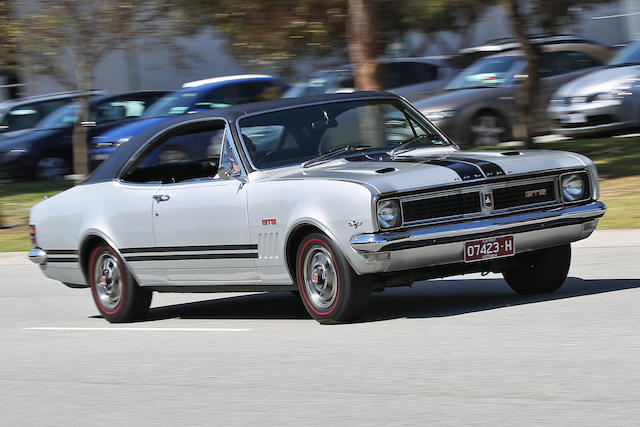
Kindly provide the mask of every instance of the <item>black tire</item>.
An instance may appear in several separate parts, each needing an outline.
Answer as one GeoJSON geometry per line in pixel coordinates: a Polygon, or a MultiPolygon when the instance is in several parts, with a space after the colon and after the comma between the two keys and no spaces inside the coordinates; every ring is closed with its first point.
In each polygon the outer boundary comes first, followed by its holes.
{"type": "Polygon", "coordinates": [[[346,259],[338,249],[333,241],[323,234],[315,233],[305,237],[298,247],[296,259],[296,274],[298,287],[303,304],[310,315],[320,323],[327,324],[349,322],[360,316],[367,308],[371,293],[370,286],[355,273],[346,259]]]}
{"type": "Polygon", "coordinates": [[[481,111],[472,117],[469,122],[467,128],[466,144],[470,146],[493,146],[506,141],[509,135],[508,126],[506,122],[501,116],[494,112],[488,111],[481,111]]]}
{"type": "Polygon", "coordinates": [[[516,259],[514,266],[510,269],[502,273],[504,278],[512,289],[519,294],[528,295],[550,293],[554,292],[560,288],[565,281],[569,270],[571,258],[571,246],[569,244],[523,254],[516,259]]]}
{"type": "Polygon", "coordinates": [[[139,287],[132,275],[114,249],[108,245],[103,244],[98,246],[93,250],[89,259],[89,280],[93,298],[96,305],[102,316],[111,323],[126,322],[142,319],[147,313],[151,303],[152,291],[139,287]]]}
{"type": "Polygon", "coordinates": [[[48,181],[53,180],[59,180],[64,179],[64,176],[69,174],[71,171],[68,160],[61,156],[52,154],[42,158],[36,163],[35,172],[36,178],[39,180],[44,180],[48,181]]]}

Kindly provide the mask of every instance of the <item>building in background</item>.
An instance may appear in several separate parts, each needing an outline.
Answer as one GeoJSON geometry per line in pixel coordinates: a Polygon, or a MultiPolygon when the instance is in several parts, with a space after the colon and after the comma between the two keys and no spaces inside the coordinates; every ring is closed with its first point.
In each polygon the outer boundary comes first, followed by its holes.
{"type": "MultiPolygon", "coordinates": [[[[241,63],[233,58],[226,50],[224,39],[213,29],[179,39],[178,43],[184,47],[184,53],[175,59],[165,51],[142,48],[143,40],[133,41],[130,49],[117,51],[105,58],[96,71],[95,88],[115,92],[149,89],[170,90],[179,88],[183,82],[247,72],[241,63]]],[[[589,8],[575,10],[579,17],[574,25],[563,32],[569,34],[576,34],[610,44],[622,44],[640,37],[640,0],[618,0],[589,8]]],[[[501,8],[497,6],[492,8],[474,25],[468,38],[471,44],[481,44],[491,39],[511,37],[511,30],[501,8]]],[[[21,72],[21,81],[25,83],[21,88],[21,95],[27,96],[72,89],[62,86],[50,77],[32,74],[27,68],[21,72]]],[[[441,36],[447,43],[430,45],[419,51],[412,50],[408,45],[394,50],[394,54],[410,52],[415,55],[447,55],[460,48],[461,36],[447,32],[441,36]],[[443,46],[449,46],[449,52],[443,46]]],[[[312,60],[302,60],[298,67],[303,74],[328,65],[325,58],[317,62],[312,60]]],[[[0,100],[7,98],[7,90],[3,87],[5,79],[0,72],[0,100]]],[[[420,38],[415,35],[407,38],[409,45],[420,38]]],[[[336,63],[343,63],[347,58],[335,58],[336,63]]],[[[275,72],[271,70],[250,70],[271,73],[275,72]]]]}

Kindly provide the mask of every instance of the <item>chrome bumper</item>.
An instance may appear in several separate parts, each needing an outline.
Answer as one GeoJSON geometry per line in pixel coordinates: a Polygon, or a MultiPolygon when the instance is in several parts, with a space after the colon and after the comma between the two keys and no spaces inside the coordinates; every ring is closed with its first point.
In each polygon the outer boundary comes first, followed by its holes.
{"type": "Polygon", "coordinates": [[[28,255],[29,259],[36,264],[37,264],[41,265],[46,263],[47,261],[47,253],[43,250],[39,248],[33,248],[29,251],[28,255]]]}
{"type": "MultiPolygon", "coordinates": [[[[492,237],[504,234],[516,234],[587,223],[604,215],[607,207],[601,202],[593,202],[585,205],[556,207],[551,209],[499,217],[494,217],[452,224],[428,226],[399,232],[388,232],[364,234],[354,236],[350,242],[352,248],[361,254],[376,252],[391,252],[437,245],[461,242],[471,240],[492,237]]],[[[585,230],[585,238],[596,228],[594,223],[592,228],[585,230]]]]}

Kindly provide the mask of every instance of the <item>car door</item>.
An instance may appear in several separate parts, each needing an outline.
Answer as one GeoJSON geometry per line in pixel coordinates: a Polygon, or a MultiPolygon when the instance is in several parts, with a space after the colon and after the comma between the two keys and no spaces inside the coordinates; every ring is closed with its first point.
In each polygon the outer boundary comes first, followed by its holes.
{"type": "Polygon", "coordinates": [[[154,259],[162,261],[166,282],[174,284],[225,284],[256,283],[259,279],[255,263],[257,256],[257,245],[251,244],[247,213],[247,185],[241,175],[219,177],[207,164],[218,159],[211,159],[212,147],[220,146],[218,139],[222,139],[223,151],[231,150],[236,158],[232,137],[227,128],[220,134],[221,121],[210,122],[210,128],[169,138],[161,145],[175,147],[177,137],[180,144],[189,144],[190,139],[202,140],[202,134],[212,134],[210,147],[203,147],[197,155],[186,147],[169,151],[160,145],[156,150],[160,152],[181,152],[181,158],[174,160],[162,158],[156,164],[178,168],[162,179],[162,183],[153,199],[151,216],[155,247],[154,259]],[[184,153],[190,153],[188,158],[184,158],[184,153]]]}

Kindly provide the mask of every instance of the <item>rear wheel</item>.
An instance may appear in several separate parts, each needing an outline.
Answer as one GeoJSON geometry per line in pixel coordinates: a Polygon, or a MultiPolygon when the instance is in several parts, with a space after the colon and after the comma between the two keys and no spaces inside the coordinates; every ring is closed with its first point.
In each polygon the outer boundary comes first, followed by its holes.
{"type": "Polygon", "coordinates": [[[152,291],[138,286],[133,277],[116,252],[107,244],[96,247],[91,253],[89,268],[89,278],[94,302],[102,315],[108,322],[126,322],[141,319],[146,315],[150,306],[152,295],[152,291]]]}
{"type": "Polygon", "coordinates": [[[571,249],[569,244],[566,245],[535,251],[521,255],[515,262],[514,266],[510,269],[503,272],[503,276],[511,288],[516,292],[520,294],[541,294],[554,292],[562,286],[567,276],[569,270],[571,258],[571,249]]]}
{"type": "Polygon", "coordinates": [[[497,114],[490,111],[485,111],[477,114],[473,117],[469,123],[467,134],[467,143],[472,146],[491,146],[496,145],[507,140],[508,134],[507,123],[497,114]]]}
{"type": "Polygon", "coordinates": [[[323,234],[315,233],[305,237],[299,246],[296,259],[297,277],[298,286],[303,303],[309,314],[320,323],[332,323],[347,322],[355,319],[365,311],[370,298],[370,287],[353,270],[345,258],[338,249],[333,241],[323,234]]]}
{"type": "Polygon", "coordinates": [[[50,157],[45,157],[39,160],[36,165],[36,177],[40,180],[60,180],[70,173],[70,168],[66,158],[52,156],[50,157]]]}

